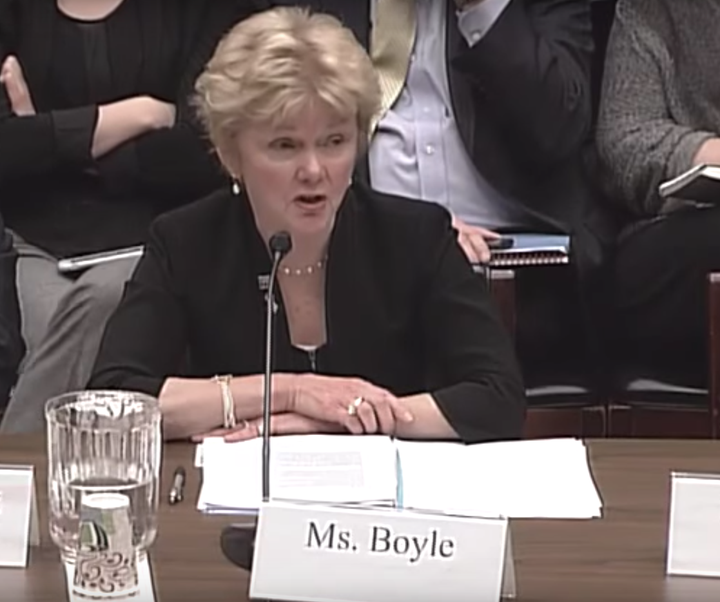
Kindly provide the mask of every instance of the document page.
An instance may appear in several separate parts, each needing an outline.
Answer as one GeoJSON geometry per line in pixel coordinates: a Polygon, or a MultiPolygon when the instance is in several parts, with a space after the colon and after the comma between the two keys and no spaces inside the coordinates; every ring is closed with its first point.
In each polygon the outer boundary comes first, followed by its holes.
{"type": "Polygon", "coordinates": [[[475,444],[397,441],[400,466],[400,503],[406,508],[467,516],[521,518],[590,518],[600,516],[602,503],[590,471],[586,449],[582,441],[570,438],[562,439],[528,440],[475,444]]]}
{"type": "MultiPolygon", "coordinates": [[[[271,438],[270,495],[271,499],[346,504],[394,504],[397,490],[396,450],[390,438],[385,436],[299,435],[271,438]]],[[[237,443],[226,443],[220,438],[210,438],[203,443],[203,484],[198,505],[199,509],[210,512],[255,512],[259,506],[262,495],[262,440],[258,439],[237,443]]]]}

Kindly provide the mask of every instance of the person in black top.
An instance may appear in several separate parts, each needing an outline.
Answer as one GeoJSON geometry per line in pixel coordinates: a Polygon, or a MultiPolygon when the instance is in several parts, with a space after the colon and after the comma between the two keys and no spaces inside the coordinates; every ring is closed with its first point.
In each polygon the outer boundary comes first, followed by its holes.
{"type": "Polygon", "coordinates": [[[524,418],[524,390],[509,337],[498,320],[484,280],[476,275],[458,244],[449,213],[440,206],[382,194],[350,182],[359,150],[364,149],[379,105],[379,86],[371,62],[350,31],[332,17],[293,7],[262,12],[237,25],[221,42],[197,84],[199,110],[223,164],[236,181],[234,187],[160,217],[152,227],[146,251],[106,329],[89,387],[140,391],[160,397],[165,438],[201,438],[210,434],[237,440],[258,436],[266,427],[274,434],[330,432],[382,433],[411,438],[459,439],[468,442],[521,437],[524,418]],[[292,248],[279,265],[271,425],[262,423],[265,285],[271,265],[268,240],[280,230],[291,234],[292,248]]]}
{"type": "Polygon", "coordinates": [[[211,192],[226,180],[202,135],[186,100],[195,80],[222,34],[244,14],[242,2],[227,0],[201,2],[187,0],[0,0],[0,208],[15,239],[18,259],[18,284],[27,354],[2,427],[6,431],[24,431],[42,427],[42,406],[49,397],[82,387],[87,382],[107,316],[112,311],[135,264],[135,259],[118,260],[74,274],[59,274],[57,259],[142,244],[151,221],[160,213],[211,192]]]}

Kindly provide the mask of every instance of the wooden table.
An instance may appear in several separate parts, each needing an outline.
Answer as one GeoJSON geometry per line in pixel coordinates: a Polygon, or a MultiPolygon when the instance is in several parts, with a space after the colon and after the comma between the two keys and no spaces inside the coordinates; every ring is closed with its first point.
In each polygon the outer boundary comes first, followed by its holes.
{"type": "MultiPolygon", "coordinates": [[[[511,523],[520,601],[525,602],[562,602],[634,600],[688,602],[720,599],[720,580],[664,577],[665,547],[669,497],[669,471],[720,472],[720,442],[690,441],[610,440],[589,441],[593,471],[604,501],[604,518],[590,521],[542,521],[518,520],[511,523]]],[[[192,466],[193,447],[179,443],[165,446],[158,538],[151,552],[157,602],[247,600],[248,574],[225,561],[218,544],[220,530],[233,518],[204,516],[194,508],[199,485],[199,471],[189,468],[185,502],[170,507],[166,500],[172,472],[177,465],[192,466]]],[[[0,600],[58,602],[65,600],[65,584],[57,552],[47,532],[46,463],[42,438],[6,436],[0,438],[0,463],[34,464],[37,468],[37,479],[43,534],[43,546],[32,551],[30,565],[26,570],[0,569],[0,600]]]]}

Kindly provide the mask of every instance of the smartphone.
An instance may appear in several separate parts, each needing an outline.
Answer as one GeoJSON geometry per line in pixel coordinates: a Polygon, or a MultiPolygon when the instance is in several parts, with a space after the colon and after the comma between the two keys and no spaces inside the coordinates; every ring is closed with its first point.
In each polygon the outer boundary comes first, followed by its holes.
{"type": "Polygon", "coordinates": [[[501,238],[487,241],[488,246],[491,251],[502,250],[508,250],[514,246],[514,239],[511,237],[501,237],[501,238]]]}
{"type": "Polygon", "coordinates": [[[143,253],[144,246],[135,246],[125,248],[60,259],[57,264],[59,272],[64,273],[71,273],[83,270],[98,265],[121,259],[140,257],[143,253]]]}

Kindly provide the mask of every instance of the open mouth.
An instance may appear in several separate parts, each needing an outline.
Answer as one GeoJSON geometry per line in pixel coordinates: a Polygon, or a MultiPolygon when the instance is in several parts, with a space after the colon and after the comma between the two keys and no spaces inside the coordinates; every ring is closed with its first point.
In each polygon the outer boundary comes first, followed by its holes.
{"type": "Polygon", "coordinates": [[[318,195],[299,195],[295,198],[295,202],[305,206],[315,206],[321,204],[328,198],[324,195],[316,194],[318,195]]]}

